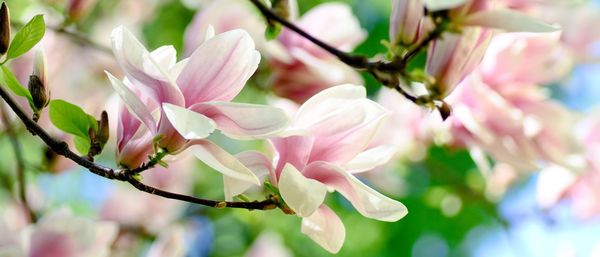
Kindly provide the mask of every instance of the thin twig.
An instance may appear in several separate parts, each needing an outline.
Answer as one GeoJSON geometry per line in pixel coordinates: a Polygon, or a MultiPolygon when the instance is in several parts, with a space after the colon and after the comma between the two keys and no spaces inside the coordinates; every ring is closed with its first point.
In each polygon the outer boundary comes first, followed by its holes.
{"type": "Polygon", "coordinates": [[[412,102],[419,104],[418,98],[414,96],[399,86],[400,81],[398,77],[406,77],[405,67],[421,50],[425,48],[434,40],[440,37],[445,30],[445,28],[436,25],[433,31],[419,44],[410,49],[403,57],[398,57],[391,61],[370,61],[367,57],[353,54],[341,51],[334,47],[316,38],[291,22],[280,16],[273,11],[260,0],[249,0],[261,13],[267,20],[277,22],[305,38],[329,53],[335,56],[341,61],[347,65],[361,71],[366,71],[370,74],[383,85],[396,90],[412,102]]]}
{"type": "Polygon", "coordinates": [[[4,123],[5,129],[11,143],[15,157],[16,165],[16,175],[18,187],[18,191],[17,193],[20,201],[31,222],[35,222],[37,219],[35,214],[31,208],[27,199],[27,195],[26,190],[27,187],[25,175],[25,163],[22,152],[22,147],[12,126],[11,121],[8,116],[4,107],[0,106],[1,115],[4,123]]]}
{"type": "MultiPolygon", "coordinates": [[[[79,32],[70,30],[62,26],[53,26],[47,25],[46,28],[51,30],[59,34],[61,34],[69,38],[74,42],[83,47],[88,47],[104,53],[112,56],[112,51],[111,49],[92,40],[87,37],[83,34],[79,32]]],[[[26,25],[21,22],[17,21],[11,21],[11,25],[17,28],[20,28],[26,25]]]]}
{"type": "MultiPolygon", "coordinates": [[[[281,206],[279,198],[275,197],[270,197],[263,201],[245,202],[237,202],[221,201],[198,198],[191,196],[169,192],[152,187],[145,184],[136,179],[136,174],[128,169],[113,169],[93,162],[71,151],[66,142],[57,140],[50,136],[47,132],[31,119],[27,115],[2,86],[0,86],[0,96],[9,106],[21,120],[31,133],[41,138],[48,147],[57,154],[65,157],[71,160],[95,174],[107,178],[126,182],[141,191],[151,194],[163,197],[216,208],[238,208],[252,210],[269,210],[281,206]]],[[[145,169],[150,169],[150,166],[145,166],[145,169]]],[[[144,170],[137,170],[140,172],[144,170]]]]}

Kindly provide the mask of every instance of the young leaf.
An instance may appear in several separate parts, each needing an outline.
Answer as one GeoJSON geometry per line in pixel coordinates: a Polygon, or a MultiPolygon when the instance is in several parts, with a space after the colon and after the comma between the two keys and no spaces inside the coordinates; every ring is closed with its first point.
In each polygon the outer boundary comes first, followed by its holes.
{"type": "Polygon", "coordinates": [[[13,93],[19,96],[26,97],[30,104],[31,106],[33,103],[32,96],[28,90],[20,84],[20,83],[8,68],[4,66],[1,66],[2,72],[0,72],[0,83],[5,86],[9,88],[13,93]]]}
{"type": "Polygon", "coordinates": [[[35,46],[43,37],[46,29],[44,20],[42,15],[36,15],[20,30],[16,34],[12,41],[8,50],[7,57],[9,59],[13,59],[25,53],[35,46]]]}
{"type": "Polygon", "coordinates": [[[62,100],[52,100],[49,105],[49,116],[52,123],[59,129],[67,133],[80,137],[89,141],[88,131],[90,128],[97,129],[96,120],[92,117],[84,112],[80,107],[62,100]]]}
{"type": "Polygon", "coordinates": [[[81,154],[87,154],[89,151],[91,146],[90,141],[87,137],[85,138],[78,136],[74,136],[73,139],[74,144],[77,151],[81,154]]]}

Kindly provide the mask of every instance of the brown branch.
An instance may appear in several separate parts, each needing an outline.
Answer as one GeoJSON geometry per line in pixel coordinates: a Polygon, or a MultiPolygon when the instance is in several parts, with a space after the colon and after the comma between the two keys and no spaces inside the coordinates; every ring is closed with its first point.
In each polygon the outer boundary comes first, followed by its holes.
{"type": "Polygon", "coordinates": [[[353,54],[341,51],[330,45],[316,38],[291,22],[280,16],[273,11],[260,0],[249,0],[261,13],[268,21],[275,21],[305,38],[329,53],[335,56],[341,61],[347,65],[361,71],[366,71],[369,73],[384,86],[394,89],[414,103],[419,104],[419,99],[400,87],[400,83],[399,76],[406,77],[408,76],[404,70],[407,65],[420,51],[428,46],[430,42],[440,37],[445,30],[445,28],[436,25],[435,29],[419,44],[410,49],[403,57],[397,57],[391,61],[369,61],[367,57],[353,54]]]}
{"type": "Polygon", "coordinates": [[[2,119],[4,123],[6,132],[8,136],[14,152],[16,164],[16,175],[18,186],[18,197],[21,202],[22,206],[29,217],[30,222],[34,222],[38,219],[35,214],[31,208],[27,199],[26,188],[25,167],[25,163],[22,152],[22,148],[20,142],[18,141],[17,134],[13,128],[11,122],[5,109],[1,105],[1,113],[2,119]]]}
{"type": "Polygon", "coordinates": [[[33,135],[40,137],[49,148],[57,154],[65,157],[71,160],[95,174],[107,178],[126,182],[141,191],[151,194],[163,197],[216,208],[225,208],[225,207],[246,209],[251,210],[268,210],[276,208],[281,205],[279,198],[275,197],[270,197],[264,201],[244,202],[237,202],[221,201],[198,198],[191,196],[169,192],[152,187],[143,183],[136,179],[136,174],[152,167],[154,165],[144,165],[143,168],[130,170],[131,169],[113,169],[93,162],[71,151],[66,142],[57,140],[52,137],[42,128],[30,118],[12,98],[4,88],[0,84],[0,96],[8,105],[33,135]]]}

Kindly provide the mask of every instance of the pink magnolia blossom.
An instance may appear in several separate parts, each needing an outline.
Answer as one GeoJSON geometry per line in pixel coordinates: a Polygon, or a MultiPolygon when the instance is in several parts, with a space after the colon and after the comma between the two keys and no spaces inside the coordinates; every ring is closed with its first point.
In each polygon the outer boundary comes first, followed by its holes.
{"type": "Polygon", "coordinates": [[[8,256],[23,257],[27,256],[32,257],[102,257],[109,256],[110,245],[117,235],[117,227],[114,223],[108,222],[98,222],[85,218],[73,216],[69,210],[65,209],[62,209],[45,214],[37,223],[31,225],[13,234],[16,240],[13,245],[8,245],[0,246],[0,251],[8,256]]]}
{"type": "Polygon", "coordinates": [[[492,86],[482,81],[479,74],[473,74],[464,80],[451,97],[450,102],[453,106],[453,133],[456,139],[469,146],[482,149],[500,162],[506,162],[520,171],[532,171],[542,166],[547,162],[567,164],[573,145],[570,135],[570,125],[573,121],[574,115],[559,103],[549,99],[539,87],[515,82],[504,87],[515,89],[498,91],[492,86]]]}
{"type": "Polygon", "coordinates": [[[568,167],[556,165],[543,170],[538,179],[537,188],[537,197],[539,205],[545,208],[549,208],[553,206],[561,200],[568,199],[572,206],[572,210],[575,215],[583,219],[589,219],[597,217],[600,213],[600,199],[599,195],[600,191],[600,162],[597,157],[600,152],[600,137],[597,130],[600,129],[600,121],[597,111],[593,111],[575,126],[575,131],[578,136],[578,140],[583,147],[583,151],[582,155],[585,166],[581,169],[573,169],[568,167]]]}
{"type": "Polygon", "coordinates": [[[150,53],[126,28],[120,27],[113,31],[112,37],[114,54],[121,67],[126,72],[126,79],[122,81],[108,74],[113,86],[126,105],[130,115],[122,112],[118,136],[121,164],[131,167],[135,167],[149,148],[147,144],[157,138],[158,146],[171,153],[177,153],[188,148],[202,161],[227,176],[260,184],[254,174],[227,152],[205,138],[217,129],[229,137],[237,139],[254,139],[267,137],[282,130],[287,126],[288,118],[282,110],[266,106],[231,102],[257,68],[260,57],[249,34],[242,30],[234,30],[219,34],[209,39],[197,48],[189,58],[176,63],[176,52],[172,46],[163,46],[150,53]],[[128,146],[133,149],[126,152],[128,146]],[[143,97],[138,95],[146,95],[148,100],[143,97]],[[159,115],[158,122],[154,117],[159,115]]]}
{"type": "Polygon", "coordinates": [[[497,89],[501,89],[504,85],[513,83],[517,81],[526,84],[545,84],[559,79],[567,75],[572,65],[572,61],[569,57],[568,49],[561,44],[559,40],[561,36],[561,32],[554,32],[550,33],[508,33],[496,35],[491,42],[487,52],[488,57],[482,61],[480,70],[484,81],[491,85],[498,85],[497,89]]]}
{"type": "Polygon", "coordinates": [[[463,79],[475,69],[483,57],[492,34],[491,29],[497,29],[507,32],[551,32],[557,29],[523,13],[505,8],[499,8],[487,0],[425,0],[424,5],[431,11],[448,10],[450,21],[456,25],[462,27],[462,32],[458,34],[445,33],[443,37],[432,42],[428,51],[428,56],[426,68],[428,74],[435,78],[433,95],[442,98],[448,95],[457,85],[463,79]]]}
{"type": "MultiPolygon", "coordinates": [[[[361,84],[362,79],[357,72],[305,38],[284,27],[278,40],[285,50],[284,55],[276,55],[269,61],[273,68],[272,83],[274,92],[278,95],[292,100],[301,104],[313,95],[326,88],[345,83],[361,84]]],[[[350,51],[364,39],[365,33],[360,27],[358,20],[354,17],[349,6],[341,3],[326,3],[315,7],[306,13],[296,21],[296,25],[313,36],[334,47],[343,51],[350,51]]],[[[291,14],[292,18],[298,14],[291,14]]]]}
{"type": "MultiPolygon", "coordinates": [[[[345,229],[339,217],[323,203],[325,196],[330,189],[340,192],[363,216],[383,221],[397,221],[406,215],[407,211],[404,205],[377,192],[358,180],[353,174],[369,170],[386,163],[395,152],[395,148],[388,145],[370,146],[370,142],[382,122],[390,113],[378,104],[367,99],[364,87],[353,85],[342,85],[327,89],[310,98],[298,109],[291,126],[286,133],[287,137],[270,139],[276,154],[274,165],[266,158],[257,153],[248,153],[247,158],[239,158],[260,176],[269,176],[269,180],[278,187],[282,197],[287,204],[298,216],[303,217],[302,232],[330,252],[338,252],[342,245],[345,237],[345,229]]],[[[233,195],[243,193],[250,185],[235,181],[226,181],[226,189],[233,195]]]]}

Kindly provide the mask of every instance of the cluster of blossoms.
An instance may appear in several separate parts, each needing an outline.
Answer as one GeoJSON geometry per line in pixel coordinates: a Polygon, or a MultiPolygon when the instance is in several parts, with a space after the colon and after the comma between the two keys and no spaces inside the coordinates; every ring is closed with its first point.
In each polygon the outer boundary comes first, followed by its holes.
{"type": "MultiPolygon", "coordinates": [[[[444,143],[469,149],[493,192],[501,169],[517,175],[546,168],[543,174],[568,179],[543,203],[550,206],[567,194],[589,202],[580,204],[591,215],[600,212],[595,185],[600,181],[594,156],[598,139],[593,133],[597,120],[585,128],[585,136],[578,141],[570,127],[578,118],[559,102],[551,98],[544,86],[565,77],[574,63],[586,55],[585,49],[600,35],[589,35],[585,40],[569,31],[562,32],[547,23],[580,28],[585,22],[563,22],[544,11],[551,7],[530,1],[488,0],[391,0],[388,64],[403,60],[409,62],[418,54],[426,55],[426,63],[416,71],[388,71],[398,84],[381,90],[376,100],[369,99],[361,77],[357,71],[334,55],[285,26],[276,39],[267,41],[264,36],[267,25],[246,0],[220,0],[205,2],[186,32],[184,57],[179,59],[174,46],[162,46],[150,52],[125,26],[116,27],[111,34],[112,49],[123,78],[105,73],[122,102],[118,111],[116,155],[117,164],[126,169],[134,169],[151,160],[161,163],[189,154],[223,175],[224,198],[229,201],[258,187],[265,187],[284,201],[278,207],[302,218],[301,231],[329,252],[336,253],[342,248],[346,231],[341,220],[325,203],[326,194],[337,191],[364,217],[394,223],[409,213],[403,204],[376,191],[363,181],[361,175],[400,158],[416,160],[423,156],[426,147],[441,138],[444,143]],[[271,105],[243,103],[234,100],[258,69],[262,57],[272,70],[267,86],[276,96],[271,105]],[[267,152],[249,151],[232,154],[210,136],[216,131],[233,140],[266,140],[269,144],[267,152]],[[426,108],[452,107],[452,116],[445,122],[426,108]],[[405,90],[411,101],[397,92],[405,90]],[[572,170],[585,171],[580,178],[572,170]],[[494,158],[494,165],[489,163],[487,156],[494,158]]],[[[13,251],[36,251],[37,247],[55,249],[62,256],[106,256],[108,250],[89,243],[93,241],[104,246],[116,238],[114,224],[102,223],[91,225],[84,221],[72,231],[55,230],[66,214],[49,215],[35,224],[33,232],[20,232],[32,238],[13,251]],[[73,236],[84,228],[88,238],[73,236]],[[65,239],[52,246],[54,236],[65,239]]],[[[295,1],[286,1],[289,19],[308,34],[339,50],[349,52],[365,39],[366,34],[347,5],[340,3],[321,4],[300,16],[295,1]]],[[[179,210],[165,201],[112,196],[102,208],[101,217],[126,225],[141,226],[154,233],[171,221],[179,210]],[[122,206],[134,209],[126,214],[112,211],[122,206]],[[140,219],[150,208],[155,216],[140,219]]],[[[173,176],[187,165],[159,168],[163,176],[144,173],[144,179],[162,188],[189,192],[191,187],[184,175],[173,176]]],[[[147,256],[164,256],[164,248],[181,252],[181,245],[163,245],[182,238],[180,230],[162,236],[147,256]]],[[[71,18],[78,19],[88,3],[73,1],[71,18]]],[[[550,186],[540,179],[540,190],[550,186]]]]}

